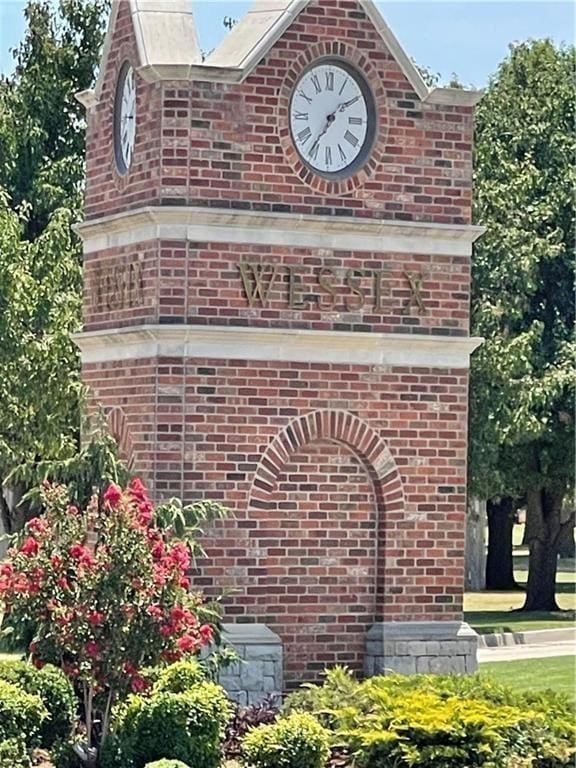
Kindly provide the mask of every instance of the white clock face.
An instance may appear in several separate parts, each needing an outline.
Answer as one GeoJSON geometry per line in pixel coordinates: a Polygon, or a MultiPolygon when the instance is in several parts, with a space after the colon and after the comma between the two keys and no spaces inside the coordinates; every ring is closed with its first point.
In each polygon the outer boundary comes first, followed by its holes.
{"type": "Polygon", "coordinates": [[[115,108],[115,150],[117,166],[121,173],[126,173],[130,166],[134,149],[136,126],[136,94],[134,70],[130,65],[124,65],[118,83],[115,108]]]}
{"type": "Polygon", "coordinates": [[[357,170],[367,157],[371,147],[374,133],[374,109],[370,91],[360,75],[342,62],[329,60],[320,62],[306,71],[296,84],[292,96],[290,108],[290,124],[293,142],[304,163],[321,174],[343,176],[357,170]]]}

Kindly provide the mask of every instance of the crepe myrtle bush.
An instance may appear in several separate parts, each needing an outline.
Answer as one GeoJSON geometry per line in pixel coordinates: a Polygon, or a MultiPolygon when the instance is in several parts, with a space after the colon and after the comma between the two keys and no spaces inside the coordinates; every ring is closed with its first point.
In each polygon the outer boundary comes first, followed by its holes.
{"type": "Polygon", "coordinates": [[[154,509],[140,480],[134,479],[124,489],[112,483],[81,509],[70,502],[66,486],[45,483],[40,492],[43,514],[27,523],[22,533],[14,537],[6,562],[0,568],[0,597],[4,611],[4,623],[23,637],[32,625],[35,633],[29,649],[33,663],[40,668],[48,662],[60,666],[82,694],[87,738],[87,754],[96,752],[109,731],[111,707],[126,693],[143,691],[149,683],[140,672],[144,667],[193,656],[218,637],[220,616],[216,604],[207,604],[201,594],[192,590],[188,572],[198,546],[196,540],[200,521],[225,515],[224,507],[204,501],[185,507],[175,500],[154,509]]]}

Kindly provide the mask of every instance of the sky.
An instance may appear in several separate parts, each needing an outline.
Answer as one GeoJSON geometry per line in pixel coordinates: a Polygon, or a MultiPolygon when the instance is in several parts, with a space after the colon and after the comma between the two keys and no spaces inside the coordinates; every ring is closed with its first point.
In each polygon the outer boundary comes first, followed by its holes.
{"type": "MultiPolygon", "coordinates": [[[[407,53],[419,64],[423,65],[441,76],[441,82],[447,82],[454,72],[463,84],[479,88],[484,87],[505,56],[510,44],[532,38],[550,37],[558,43],[575,43],[575,6],[570,0],[470,0],[463,2],[455,0],[383,0],[378,3],[385,18],[407,53]]],[[[209,52],[227,33],[222,21],[225,17],[240,18],[251,3],[243,0],[193,0],[202,49],[209,52]]],[[[17,45],[24,32],[23,0],[0,0],[0,72],[6,74],[12,70],[13,60],[9,50],[17,45]]]]}

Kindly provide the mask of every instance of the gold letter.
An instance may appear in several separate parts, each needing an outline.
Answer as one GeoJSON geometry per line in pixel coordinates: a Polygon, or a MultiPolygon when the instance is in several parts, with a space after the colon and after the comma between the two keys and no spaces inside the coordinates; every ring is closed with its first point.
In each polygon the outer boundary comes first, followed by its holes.
{"type": "Polygon", "coordinates": [[[325,267],[320,269],[318,277],[318,283],[321,289],[323,289],[330,297],[326,306],[322,304],[321,297],[317,297],[318,306],[320,310],[332,310],[335,304],[336,298],[336,290],[332,284],[331,280],[335,275],[334,271],[331,268],[325,267]]]}
{"type": "Polygon", "coordinates": [[[364,306],[365,300],[365,292],[360,286],[364,270],[350,269],[346,273],[346,284],[358,298],[353,301],[349,296],[346,300],[346,307],[348,311],[359,310],[364,306]]]}
{"type": "Polygon", "coordinates": [[[405,272],[404,274],[409,283],[411,292],[410,298],[408,304],[404,307],[403,311],[404,315],[408,313],[413,305],[417,306],[419,314],[425,314],[426,312],[421,293],[422,289],[423,276],[422,273],[413,273],[405,272]]]}
{"type": "Polygon", "coordinates": [[[302,285],[298,279],[298,271],[302,272],[302,268],[297,266],[288,266],[287,268],[289,272],[289,307],[292,309],[300,309],[305,308],[306,304],[302,299],[301,295],[298,293],[298,289],[302,289],[302,285]]]}
{"type": "Polygon", "coordinates": [[[245,263],[241,262],[238,266],[242,279],[246,296],[250,307],[254,307],[259,299],[261,307],[266,307],[277,275],[278,265],[256,264],[245,263]],[[272,268],[272,273],[265,289],[262,278],[264,273],[268,268],[272,268]]]}
{"type": "Polygon", "coordinates": [[[382,306],[382,301],[383,295],[388,299],[390,295],[390,289],[387,285],[384,292],[382,282],[383,278],[389,278],[390,274],[390,270],[373,270],[374,282],[374,312],[382,311],[386,308],[382,306]]]}

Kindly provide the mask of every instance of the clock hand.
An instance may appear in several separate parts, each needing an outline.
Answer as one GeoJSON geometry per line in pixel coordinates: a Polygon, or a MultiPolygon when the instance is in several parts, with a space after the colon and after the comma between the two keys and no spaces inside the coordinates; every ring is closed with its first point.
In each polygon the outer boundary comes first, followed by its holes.
{"type": "Polygon", "coordinates": [[[341,112],[343,112],[349,107],[355,103],[360,99],[360,96],[357,96],[340,105],[339,106],[336,111],[341,112]]]}
{"type": "Polygon", "coordinates": [[[331,112],[327,117],[326,123],[323,129],[316,139],[311,147],[309,154],[313,154],[314,151],[320,140],[326,133],[335,120],[335,114],[331,112]]]}

